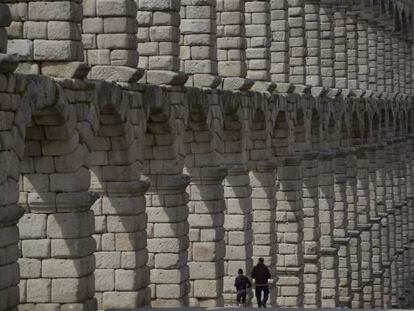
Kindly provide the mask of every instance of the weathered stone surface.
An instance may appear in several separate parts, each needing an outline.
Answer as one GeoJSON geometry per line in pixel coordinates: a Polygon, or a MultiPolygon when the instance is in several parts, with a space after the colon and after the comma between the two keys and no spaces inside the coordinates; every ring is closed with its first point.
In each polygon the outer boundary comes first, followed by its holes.
{"type": "Polygon", "coordinates": [[[269,305],[282,307],[411,308],[414,302],[412,296],[414,218],[412,197],[413,155],[413,67],[411,33],[411,5],[393,0],[384,9],[378,2],[346,4],[329,1],[185,1],[86,0],[0,4],[0,96],[0,310],[16,310],[20,298],[20,310],[98,310],[147,306],[185,306],[218,307],[235,302],[234,278],[241,267],[248,276],[260,256],[271,271],[269,305]],[[140,181],[145,174],[152,185],[140,181]]]}

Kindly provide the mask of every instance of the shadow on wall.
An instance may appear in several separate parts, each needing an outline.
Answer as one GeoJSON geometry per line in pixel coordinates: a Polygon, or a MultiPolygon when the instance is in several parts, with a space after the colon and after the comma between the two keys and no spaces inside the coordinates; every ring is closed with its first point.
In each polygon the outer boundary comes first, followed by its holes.
{"type": "Polygon", "coordinates": [[[20,303],[28,307],[44,303],[67,304],[80,303],[93,308],[95,259],[93,255],[95,243],[91,236],[94,226],[92,213],[89,209],[91,204],[91,198],[88,192],[90,180],[90,174],[85,162],[87,150],[76,127],[76,115],[74,107],[70,105],[61,88],[55,82],[39,77],[30,77],[28,83],[28,90],[19,111],[16,115],[15,122],[28,127],[21,129],[25,138],[24,148],[19,149],[22,159],[20,166],[20,195],[19,204],[24,208],[26,213],[19,222],[20,238],[20,303]]]}

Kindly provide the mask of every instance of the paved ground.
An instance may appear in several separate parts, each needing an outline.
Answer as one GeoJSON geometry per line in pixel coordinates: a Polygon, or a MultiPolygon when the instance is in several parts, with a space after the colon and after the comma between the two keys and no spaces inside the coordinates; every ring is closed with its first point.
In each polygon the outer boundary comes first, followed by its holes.
{"type": "MultiPolygon", "coordinates": [[[[188,307],[186,308],[155,308],[145,307],[147,308],[133,309],[111,309],[105,311],[130,311],[134,310],[139,311],[146,311],[144,310],[153,311],[201,311],[205,310],[224,311],[229,311],[227,310],[236,311],[238,310],[243,311],[247,311],[258,310],[258,308],[247,308],[229,307],[207,308],[188,307]]],[[[312,310],[329,311],[333,311],[344,310],[340,308],[312,309],[303,309],[295,308],[293,310],[298,311],[308,311],[312,310]]],[[[266,308],[266,310],[271,311],[293,311],[292,308],[266,308]]],[[[354,311],[366,311],[370,309],[351,309],[354,311]]],[[[387,309],[387,311],[397,310],[399,309],[387,309]]],[[[406,310],[410,310],[414,311],[414,309],[403,309],[406,310]]],[[[382,309],[375,309],[375,311],[379,311],[382,309]]]]}

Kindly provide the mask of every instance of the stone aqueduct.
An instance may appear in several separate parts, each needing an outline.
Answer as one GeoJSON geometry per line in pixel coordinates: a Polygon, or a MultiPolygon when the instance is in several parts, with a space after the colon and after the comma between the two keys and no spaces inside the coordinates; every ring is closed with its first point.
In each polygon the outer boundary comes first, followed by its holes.
{"type": "Polygon", "coordinates": [[[144,306],[220,306],[233,300],[232,279],[240,266],[249,273],[257,257],[264,257],[272,272],[272,302],[273,306],[336,307],[408,307],[414,304],[414,113],[413,2],[400,0],[341,1],[285,0],[74,0],[5,2],[0,0],[0,104],[0,310],[75,311],[144,306]]]}

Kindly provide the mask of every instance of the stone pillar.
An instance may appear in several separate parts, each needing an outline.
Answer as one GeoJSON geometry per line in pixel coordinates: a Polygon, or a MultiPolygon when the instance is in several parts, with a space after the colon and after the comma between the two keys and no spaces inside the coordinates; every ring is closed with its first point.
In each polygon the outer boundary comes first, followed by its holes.
{"type": "Polygon", "coordinates": [[[181,5],[181,0],[167,1],[137,0],[138,6],[138,12],[137,16],[138,26],[138,52],[140,56],[138,66],[140,68],[146,69],[145,74],[140,81],[144,83],[175,85],[183,85],[188,77],[182,72],[180,72],[180,48],[179,44],[180,36],[180,17],[179,13],[181,5]]]}
{"type": "Polygon", "coordinates": [[[381,244],[380,243],[380,219],[378,216],[377,199],[376,172],[377,168],[376,163],[377,159],[376,154],[376,145],[372,145],[368,147],[367,153],[368,161],[368,187],[369,203],[368,218],[371,225],[371,252],[372,256],[371,265],[371,278],[370,280],[372,293],[367,297],[368,301],[367,305],[371,304],[371,307],[375,307],[376,303],[382,299],[381,286],[381,275],[377,275],[381,267],[380,248],[381,244]],[[372,300],[368,300],[370,296],[372,300]]]}
{"type": "Polygon", "coordinates": [[[228,90],[246,90],[252,87],[254,81],[247,79],[246,45],[246,37],[244,13],[245,13],[245,0],[217,0],[217,35],[218,71],[220,76],[222,77],[221,88],[228,90]]]}
{"type": "MultiPolygon", "coordinates": [[[[146,235],[145,230],[146,226],[145,203],[144,193],[148,187],[148,183],[143,181],[119,182],[107,180],[102,182],[92,181],[92,189],[102,194],[93,206],[95,217],[95,239],[97,243],[97,248],[95,253],[96,261],[95,282],[96,292],[95,296],[98,302],[98,310],[106,310],[110,308],[120,308],[141,307],[149,304],[150,296],[149,287],[149,271],[146,265],[148,257],[146,246],[146,235]]],[[[94,173],[100,172],[104,174],[110,174],[108,165],[100,169],[95,167],[94,173]]],[[[112,166],[113,172],[118,172],[126,167],[112,166]]]]}
{"type": "Polygon", "coordinates": [[[358,14],[355,7],[349,10],[351,11],[347,11],[346,24],[346,55],[347,59],[346,68],[346,72],[348,84],[348,89],[359,89],[358,78],[358,33],[357,28],[358,14]]]}
{"type": "Polygon", "coordinates": [[[305,0],[304,10],[305,14],[305,29],[306,51],[306,61],[305,59],[306,69],[305,73],[306,77],[305,84],[312,86],[321,86],[321,46],[320,42],[321,36],[320,9],[320,5],[319,1],[315,1],[305,0]]]}
{"type": "Polygon", "coordinates": [[[278,276],[277,285],[277,305],[287,307],[299,307],[303,305],[303,258],[302,247],[303,235],[302,230],[301,203],[300,183],[302,167],[300,158],[296,157],[289,157],[285,158],[279,158],[277,164],[277,179],[279,187],[276,193],[277,202],[276,215],[278,245],[277,246],[276,275],[278,276]]]}
{"type": "Polygon", "coordinates": [[[270,91],[275,87],[271,82],[270,70],[271,66],[270,56],[271,41],[272,37],[271,26],[270,0],[247,0],[245,3],[245,22],[247,47],[246,51],[247,65],[247,78],[256,81],[251,89],[261,91],[270,91]]]}
{"type": "MultiPolygon", "coordinates": [[[[277,244],[276,229],[276,188],[275,167],[273,163],[265,162],[257,162],[250,172],[250,184],[252,188],[252,205],[253,221],[252,225],[253,237],[253,260],[255,264],[260,257],[264,258],[266,266],[268,266],[272,276],[277,276],[276,271],[276,259],[275,257],[277,244]]],[[[276,304],[275,284],[270,281],[270,288],[271,294],[269,298],[272,306],[276,304]]]]}
{"type": "Polygon", "coordinates": [[[399,56],[399,39],[395,33],[392,33],[391,41],[392,47],[391,55],[392,55],[391,61],[392,63],[392,77],[393,89],[393,93],[399,93],[400,91],[400,77],[399,56]]]}
{"type": "Polygon", "coordinates": [[[190,203],[189,202],[190,252],[188,262],[190,277],[191,292],[190,293],[190,306],[211,307],[223,306],[223,294],[224,258],[225,253],[224,232],[224,214],[225,206],[222,182],[227,172],[226,169],[219,167],[190,168],[191,180],[189,187],[190,203]]]}
{"type": "Polygon", "coordinates": [[[410,282],[412,277],[410,272],[410,264],[409,241],[409,209],[407,191],[407,182],[409,178],[408,174],[412,174],[407,168],[407,162],[409,164],[411,155],[405,154],[407,148],[405,148],[407,141],[405,141],[402,147],[405,156],[403,156],[403,161],[401,162],[404,173],[403,186],[402,184],[403,192],[402,219],[402,246],[403,252],[402,257],[402,269],[403,283],[402,285],[405,299],[403,307],[409,307],[411,298],[412,290],[410,282]]]}
{"type": "Polygon", "coordinates": [[[304,273],[303,277],[304,287],[304,299],[303,303],[305,308],[316,308],[321,306],[319,289],[321,280],[320,279],[321,272],[320,265],[320,250],[319,243],[320,239],[318,189],[318,153],[305,153],[303,157],[302,166],[302,191],[303,213],[303,241],[304,273]]]}
{"type": "Polygon", "coordinates": [[[408,94],[412,94],[413,90],[412,85],[412,73],[413,73],[411,65],[412,64],[412,60],[411,47],[412,42],[408,41],[405,41],[405,86],[406,90],[405,93],[408,94]]]}
{"type": "Polygon", "coordinates": [[[224,225],[225,233],[226,250],[225,261],[224,294],[225,305],[234,300],[235,295],[234,282],[234,278],[239,268],[243,269],[246,275],[250,275],[252,270],[253,264],[252,258],[253,254],[253,250],[252,241],[253,237],[252,228],[252,189],[250,185],[249,175],[246,167],[242,165],[237,165],[233,166],[227,166],[228,174],[224,180],[224,196],[226,204],[225,219],[224,225]]]}
{"type": "Polygon", "coordinates": [[[290,67],[289,76],[289,82],[292,84],[300,84],[304,85],[306,82],[305,75],[306,77],[306,40],[304,31],[305,29],[304,6],[304,0],[288,0],[288,16],[289,38],[289,63],[290,67]]]}
{"type": "Polygon", "coordinates": [[[400,93],[405,94],[406,92],[406,81],[405,83],[406,75],[406,65],[407,67],[405,56],[405,43],[406,45],[405,39],[403,34],[398,40],[399,40],[398,47],[398,54],[399,70],[399,74],[400,82],[399,80],[400,89],[400,93]]]}
{"type": "MultiPolygon", "coordinates": [[[[374,285],[373,289],[374,299],[374,308],[382,308],[384,305],[384,298],[386,294],[384,286],[385,284],[385,271],[383,263],[386,256],[385,254],[388,250],[388,246],[385,242],[384,236],[385,230],[383,230],[382,224],[386,215],[385,210],[385,158],[384,145],[378,144],[375,151],[375,158],[374,162],[370,156],[370,165],[374,166],[374,172],[369,174],[375,174],[375,199],[370,202],[374,205],[370,207],[370,218],[373,223],[373,269],[374,285]]],[[[374,178],[374,176],[369,178],[374,178]]]]}
{"type": "Polygon", "coordinates": [[[403,296],[403,277],[401,269],[402,267],[402,256],[403,252],[402,245],[402,211],[401,182],[401,176],[400,149],[400,137],[396,136],[392,141],[393,151],[393,160],[392,164],[393,178],[393,193],[394,213],[395,217],[394,220],[394,224],[395,232],[394,230],[395,244],[394,262],[395,266],[394,270],[395,276],[395,284],[396,306],[398,305],[400,308],[401,299],[403,296]]]}
{"type": "MultiPolygon", "coordinates": [[[[410,242],[412,234],[410,221],[411,221],[412,198],[413,192],[412,184],[413,176],[413,169],[411,165],[413,161],[412,146],[412,139],[410,133],[405,133],[406,141],[406,159],[403,165],[405,167],[406,175],[405,185],[406,193],[406,203],[404,207],[404,213],[403,217],[404,225],[404,238],[403,242],[404,252],[404,286],[406,290],[407,301],[407,305],[412,305],[414,302],[412,296],[414,289],[411,283],[414,277],[413,270],[411,266],[411,251],[410,242]]],[[[410,87],[411,83],[406,86],[410,87]]],[[[409,119],[408,122],[412,122],[409,119]]]]}
{"type": "Polygon", "coordinates": [[[376,86],[376,90],[379,92],[384,92],[385,90],[385,45],[384,30],[382,27],[378,26],[377,31],[377,37],[376,35],[377,43],[376,64],[376,82],[375,80],[376,86]]]}
{"type": "MultiPolygon", "coordinates": [[[[19,230],[16,224],[24,211],[18,204],[19,196],[19,168],[21,164],[17,155],[9,149],[7,145],[1,145],[0,150],[1,176],[0,189],[0,255],[0,273],[1,277],[0,286],[0,311],[16,310],[19,303],[19,266],[17,262],[19,255],[19,230]]],[[[19,103],[19,95],[15,94],[16,81],[13,75],[9,75],[9,79],[5,74],[0,73],[3,87],[0,92],[0,96],[3,98],[2,103],[1,114],[7,116],[8,122],[2,122],[3,126],[2,137],[13,137],[11,144],[13,150],[24,150],[24,138],[22,134],[13,122],[15,116],[13,112],[4,110],[4,107],[12,106],[14,102],[19,103]],[[17,135],[11,135],[14,131],[17,135]]],[[[7,13],[8,7],[0,3],[0,10],[4,10],[0,15],[0,25],[5,25],[0,27],[0,53],[6,53],[5,49],[7,42],[7,36],[4,27],[8,24],[6,14],[2,15],[2,13],[7,13]]],[[[44,235],[45,226],[44,215],[41,220],[43,227],[32,226],[38,233],[44,235]]],[[[38,269],[39,265],[39,259],[35,268],[38,269]]],[[[0,54],[0,58],[6,55],[0,54]]],[[[35,235],[34,231],[30,236],[35,235]]],[[[46,243],[50,242],[46,239],[46,243]]]]}
{"type": "Polygon", "coordinates": [[[392,44],[392,38],[391,33],[388,29],[384,29],[384,53],[385,61],[384,59],[385,69],[385,91],[389,93],[393,93],[393,64],[392,57],[393,59],[392,52],[393,49],[392,44]]]}
{"type": "Polygon", "coordinates": [[[152,301],[151,305],[155,307],[174,306],[188,306],[189,280],[189,271],[187,263],[189,241],[188,232],[188,196],[185,191],[190,179],[188,175],[176,174],[160,174],[154,175],[150,175],[150,182],[151,186],[146,194],[148,222],[147,229],[149,260],[148,264],[151,270],[150,272],[152,301]]]}
{"type": "Polygon", "coordinates": [[[387,283],[389,282],[387,274],[386,264],[388,260],[388,246],[387,215],[385,207],[385,178],[386,174],[385,169],[385,147],[382,143],[377,145],[376,154],[376,197],[377,213],[379,220],[380,250],[379,256],[380,260],[379,265],[379,270],[374,272],[375,281],[374,282],[374,307],[385,307],[389,300],[389,286],[387,283]]]}
{"type": "MultiPolygon", "coordinates": [[[[411,158],[407,165],[411,170],[411,178],[409,186],[408,197],[409,206],[408,211],[409,226],[408,230],[409,230],[410,261],[409,263],[411,279],[410,282],[413,288],[414,276],[414,266],[413,268],[414,260],[414,204],[413,200],[414,190],[414,169],[413,171],[414,156],[411,154],[411,158]]],[[[408,134],[409,138],[409,152],[412,152],[414,148],[413,139],[413,135],[411,132],[408,134]]],[[[411,122],[410,118],[407,122],[411,122]]]]}
{"type": "MultiPolygon", "coordinates": [[[[87,155],[87,148],[78,142],[80,138],[77,131],[67,129],[69,133],[63,140],[51,141],[42,141],[38,133],[50,133],[51,129],[41,128],[41,120],[37,126],[27,127],[25,157],[21,167],[20,204],[26,209],[26,213],[19,221],[21,256],[19,260],[20,276],[20,306],[29,310],[39,309],[68,310],[96,310],[94,275],[95,265],[95,242],[92,237],[94,230],[93,213],[90,209],[92,201],[88,191],[90,184],[90,172],[82,161],[87,155]]],[[[12,234],[15,227],[3,232],[6,240],[9,233],[9,256],[18,256],[12,234]]],[[[8,277],[4,279],[6,284],[12,280],[13,273],[17,273],[16,265],[6,265],[8,277]]],[[[1,310],[17,310],[7,307],[1,310]]]]}
{"type": "Polygon", "coordinates": [[[41,74],[66,78],[84,78],[87,74],[89,69],[84,62],[84,51],[81,39],[81,25],[83,17],[82,6],[80,2],[73,0],[60,0],[58,1],[33,1],[21,3],[14,2],[10,3],[10,7],[13,14],[12,18],[14,23],[11,26],[12,31],[9,33],[8,50],[9,55],[15,53],[19,55],[21,61],[17,70],[19,73],[32,74],[41,74]]]}
{"type": "Polygon", "coordinates": [[[0,53],[2,54],[6,54],[7,52],[7,32],[6,27],[10,26],[11,22],[12,22],[12,18],[8,5],[5,3],[0,3],[0,10],[2,13],[0,19],[0,53]]]}
{"type": "Polygon", "coordinates": [[[337,306],[338,302],[338,277],[337,273],[338,263],[337,249],[333,247],[333,242],[334,220],[333,216],[334,204],[334,190],[333,167],[333,154],[320,154],[319,159],[318,168],[319,174],[318,178],[319,204],[320,242],[320,257],[321,279],[320,287],[321,297],[321,308],[333,308],[337,306]]]}
{"type": "Polygon", "coordinates": [[[350,238],[350,257],[352,273],[352,298],[351,308],[361,308],[362,304],[362,291],[361,268],[361,243],[360,232],[357,226],[357,208],[356,204],[357,198],[357,178],[356,180],[357,168],[356,166],[357,162],[356,153],[351,149],[346,158],[347,174],[346,190],[347,202],[348,231],[350,238]]]}
{"type": "Polygon", "coordinates": [[[287,0],[271,0],[271,29],[272,33],[271,54],[271,81],[278,84],[289,82],[289,35],[288,12],[287,0]]]}
{"type": "MultiPolygon", "coordinates": [[[[390,270],[389,261],[390,263],[389,248],[388,215],[386,207],[387,193],[387,154],[387,145],[383,143],[377,147],[376,157],[377,155],[377,193],[378,214],[381,219],[380,227],[381,245],[381,256],[382,278],[382,296],[380,306],[384,308],[389,308],[390,304],[390,270]]],[[[385,123],[380,126],[384,127],[385,123]]],[[[374,299],[376,297],[374,291],[374,299]]]]}
{"type": "Polygon", "coordinates": [[[338,307],[350,307],[352,298],[351,286],[352,279],[349,247],[348,224],[347,206],[346,187],[347,176],[346,153],[342,152],[337,152],[334,161],[334,229],[333,233],[334,238],[334,242],[338,250],[338,307]]]}
{"type": "Polygon", "coordinates": [[[367,28],[368,34],[368,56],[367,54],[368,60],[368,89],[374,92],[377,91],[377,85],[379,77],[377,70],[378,58],[378,54],[377,56],[378,51],[377,24],[368,24],[367,28]]]}
{"type": "MultiPolygon", "coordinates": [[[[393,192],[394,196],[395,212],[396,243],[396,257],[397,279],[397,293],[399,302],[398,303],[400,307],[404,307],[405,303],[404,272],[404,240],[403,242],[404,234],[404,220],[403,222],[405,200],[406,196],[405,187],[405,150],[404,146],[406,143],[402,136],[401,129],[402,125],[399,119],[399,136],[394,139],[394,159],[393,167],[395,167],[394,173],[393,192]]],[[[402,91],[401,86],[400,89],[402,91]]]]}
{"type": "MultiPolygon", "coordinates": [[[[144,174],[150,179],[150,187],[146,193],[147,233],[147,247],[149,255],[148,264],[150,270],[151,306],[156,307],[180,307],[189,305],[189,295],[190,288],[188,264],[189,232],[188,217],[189,213],[187,187],[190,182],[190,177],[183,172],[184,165],[182,155],[177,153],[183,142],[179,140],[185,134],[181,131],[184,127],[178,117],[174,119],[173,126],[167,122],[169,115],[158,113],[150,116],[147,126],[147,131],[145,135],[145,149],[144,174]]],[[[182,92],[172,89],[164,92],[160,92],[156,97],[166,97],[169,101],[169,107],[177,111],[181,110],[184,97],[182,92]]],[[[162,2],[153,1],[159,4],[162,2]]]]}
{"type": "Polygon", "coordinates": [[[149,185],[147,180],[140,180],[142,159],[138,159],[140,144],[132,133],[131,124],[119,121],[122,117],[108,109],[110,112],[101,111],[100,118],[99,136],[94,137],[90,158],[92,177],[90,190],[100,195],[92,207],[95,215],[95,233],[94,237],[97,245],[95,254],[96,260],[95,282],[96,292],[95,296],[98,303],[98,310],[105,310],[113,308],[134,308],[146,306],[150,303],[149,280],[150,276],[147,264],[148,257],[146,237],[147,216],[145,212],[146,204],[144,194],[149,185]],[[131,128],[131,132],[124,131],[131,128]]]}
{"type": "Polygon", "coordinates": [[[397,288],[395,265],[395,215],[393,191],[393,155],[392,144],[390,140],[388,140],[386,150],[386,210],[388,214],[388,229],[389,251],[389,260],[390,280],[389,284],[390,298],[390,307],[397,306],[396,286],[397,288]]]}
{"type": "Polygon", "coordinates": [[[347,15],[346,6],[338,5],[333,6],[334,12],[334,66],[335,88],[342,89],[348,88],[347,73],[347,15]]]}
{"type": "Polygon", "coordinates": [[[84,18],[82,22],[82,40],[85,50],[85,59],[87,63],[91,68],[89,79],[133,82],[137,81],[143,74],[142,70],[137,69],[138,62],[137,41],[137,3],[133,0],[126,0],[122,1],[110,0],[86,0],[82,2],[84,18]]]}
{"type": "Polygon", "coordinates": [[[359,149],[357,157],[357,225],[361,232],[361,278],[363,290],[363,308],[371,308],[373,299],[372,290],[372,257],[371,226],[369,216],[369,205],[370,195],[369,191],[368,168],[369,164],[367,156],[367,149],[359,149]]]}
{"type": "Polygon", "coordinates": [[[332,88],[335,86],[334,65],[335,48],[334,43],[334,39],[335,35],[333,31],[335,22],[334,17],[334,8],[329,2],[327,3],[322,2],[319,9],[320,29],[320,58],[321,86],[328,88],[332,88]]]}
{"type": "Polygon", "coordinates": [[[218,75],[217,52],[217,26],[215,1],[203,1],[199,2],[189,1],[182,1],[180,13],[181,17],[181,23],[180,27],[181,35],[181,45],[180,50],[181,66],[181,70],[189,76],[186,85],[196,87],[205,87],[214,88],[218,86],[220,82],[218,75]]]}
{"type": "MultiPolygon", "coordinates": [[[[411,56],[411,64],[407,65],[411,67],[411,72],[414,73],[414,57],[412,56],[414,52],[414,42],[411,42],[409,48],[409,52],[411,56]]],[[[411,82],[411,95],[414,95],[414,80],[412,77],[411,82]]]]}
{"type": "Polygon", "coordinates": [[[358,85],[360,89],[364,90],[368,90],[368,76],[369,72],[368,61],[368,22],[362,14],[357,17],[357,73],[358,85]]]}

